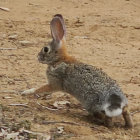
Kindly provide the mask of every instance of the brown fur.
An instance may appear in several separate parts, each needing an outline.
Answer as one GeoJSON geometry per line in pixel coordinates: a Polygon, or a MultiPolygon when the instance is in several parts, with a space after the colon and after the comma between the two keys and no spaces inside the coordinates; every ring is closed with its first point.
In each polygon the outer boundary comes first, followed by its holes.
{"type": "Polygon", "coordinates": [[[53,86],[49,85],[45,85],[41,87],[34,92],[38,93],[42,93],[47,91],[48,92],[54,91],[52,90],[54,89],[53,86]]]}
{"type": "Polygon", "coordinates": [[[68,55],[66,48],[66,44],[64,40],[62,40],[62,44],[60,50],[59,48],[59,52],[58,52],[61,57],[61,60],[58,62],[56,63],[59,64],[62,62],[65,62],[69,64],[72,63],[78,63],[78,61],[73,57],[68,55]]]}

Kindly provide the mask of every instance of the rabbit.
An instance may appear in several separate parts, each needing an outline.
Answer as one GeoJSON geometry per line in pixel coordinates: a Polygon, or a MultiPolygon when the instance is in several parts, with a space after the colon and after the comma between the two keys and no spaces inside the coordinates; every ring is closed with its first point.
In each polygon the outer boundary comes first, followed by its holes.
{"type": "Polygon", "coordinates": [[[53,18],[50,24],[51,33],[52,37],[52,41],[46,46],[42,48],[38,55],[38,59],[40,63],[47,64],[48,66],[46,73],[48,81],[49,83],[37,89],[33,88],[25,91],[21,94],[31,94],[46,92],[50,92],[63,91],[68,93],[75,97],[92,116],[96,115],[102,118],[103,115],[107,126],[113,126],[112,117],[118,116],[122,114],[125,122],[125,126],[129,128],[133,128],[133,123],[128,107],[128,102],[126,97],[116,82],[116,81],[111,78],[104,72],[100,69],[90,65],[81,62],[77,60],[73,57],[68,55],[66,49],[66,29],[63,17],[61,14],[56,14],[53,18]]]}

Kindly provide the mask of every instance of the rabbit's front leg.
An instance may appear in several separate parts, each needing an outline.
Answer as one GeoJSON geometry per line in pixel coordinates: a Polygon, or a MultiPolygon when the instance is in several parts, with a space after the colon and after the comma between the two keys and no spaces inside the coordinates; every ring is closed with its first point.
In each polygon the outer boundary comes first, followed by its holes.
{"type": "Polygon", "coordinates": [[[46,85],[45,85],[37,89],[34,88],[26,90],[21,93],[22,95],[26,95],[40,93],[49,92],[53,92],[55,90],[52,85],[48,84],[46,85]]]}

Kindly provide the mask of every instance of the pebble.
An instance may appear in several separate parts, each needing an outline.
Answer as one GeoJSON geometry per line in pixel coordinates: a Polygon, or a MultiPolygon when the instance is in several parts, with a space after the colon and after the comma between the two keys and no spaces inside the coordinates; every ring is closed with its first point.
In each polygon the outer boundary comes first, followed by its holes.
{"type": "Polygon", "coordinates": [[[11,35],[7,38],[12,39],[17,39],[18,35],[14,34],[12,35],[11,35]]]}
{"type": "Polygon", "coordinates": [[[6,34],[1,34],[0,32],[0,39],[2,39],[6,38],[6,34]]]}
{"type": "Polygon", "coordinates": [[[33,43],[27,40],[23,40],[18,42],[20,43],[20,44],[24,46],[31,45],[33,43]]]}

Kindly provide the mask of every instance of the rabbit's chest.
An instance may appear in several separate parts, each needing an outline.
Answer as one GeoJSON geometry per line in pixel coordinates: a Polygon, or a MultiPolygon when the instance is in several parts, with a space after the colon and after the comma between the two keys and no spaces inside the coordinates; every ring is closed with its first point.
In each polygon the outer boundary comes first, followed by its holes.
{"type": "Polygon", "coordinates": [[[53,84],[55,83],[55,85],[61,85],[62,89],[64,87],[62,87],[64,76],[65,78],[65,73],[67,65],[64,63],[62,63],[56,66],[52,66],[48,67],[47,72],[47,77],[49,82],[53,84]]]}

